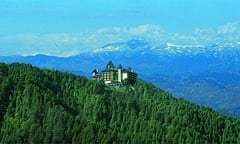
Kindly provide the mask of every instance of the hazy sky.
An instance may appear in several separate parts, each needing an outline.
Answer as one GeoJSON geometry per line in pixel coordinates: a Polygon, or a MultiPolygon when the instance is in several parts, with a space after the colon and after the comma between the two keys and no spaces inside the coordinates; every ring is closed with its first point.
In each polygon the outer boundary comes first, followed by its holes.
{"type": "Polygon", "coordinates": [[[189,35],[199,30],[205,30],[218,31],[221,27],[226,31],[230,32],[238,30],[240,18],[240,0],[1,0],[0,5],[0,55],[29,54],[41,53],[57,55],[72,55],[94,47],[87,44],[94,41],[96,48],[102,44],[108,42],[127,39],[134,35],[135,37],[139,34],[149,34],[156,30],[167,36],[169,33],[189,35]],[[102,33],[104,37],[97,40],[102,33]],[[115,39],[111,37],[116,35],[115,39]],[[131,31],[130,33],[125,31],[131,31]]]}

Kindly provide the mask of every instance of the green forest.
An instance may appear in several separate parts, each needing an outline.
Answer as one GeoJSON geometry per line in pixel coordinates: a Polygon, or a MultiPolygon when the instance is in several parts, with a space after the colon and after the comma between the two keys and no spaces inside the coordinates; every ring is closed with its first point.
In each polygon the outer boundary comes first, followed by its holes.
{"type": "Polygon", "coordinates": [[[151,84],[146,83],[139,79],[136,84],[119,89],[112,89],[108,87],[102,82],[93,81],[81,76],[74,75],[69,73],[37,68],[27,64],[21,64],[17,63],[9,64],[0,63],[0,143],[6,144],[10,144],[14,143],[19,144],[31,143],[35,144],[42,143],[49,144],[70,143],[77,144],[81,143],[85,144],[90,143],[145,143],[197,143],[201,144],[206,143],[240,143],[240,121],[222,115],[209,108],[198,106],[188,102],[183,99],[177,99],[160,89],[151,84]]]}

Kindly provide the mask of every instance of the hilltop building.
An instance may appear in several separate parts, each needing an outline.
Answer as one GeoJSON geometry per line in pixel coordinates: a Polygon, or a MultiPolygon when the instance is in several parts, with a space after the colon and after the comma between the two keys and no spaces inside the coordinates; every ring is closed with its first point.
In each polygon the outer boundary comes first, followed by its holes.
{"type": "Polygon", "coordinates": [[[134,72],[130,67],[127,69],[123,69],[121,64],[119,64],[116,71],[114,64],[113,65],[112,61],[108,61],[110,62],[106,65],[105,71],[104,69],[100,74],[97,69],[94,69],[92,73],[92,79],[95,80],[102,80],[104,81],[106,85],[116,87],[120,87],[124,85],[130,85],[135,83],[137,79],[137,73],[134,72]]]}

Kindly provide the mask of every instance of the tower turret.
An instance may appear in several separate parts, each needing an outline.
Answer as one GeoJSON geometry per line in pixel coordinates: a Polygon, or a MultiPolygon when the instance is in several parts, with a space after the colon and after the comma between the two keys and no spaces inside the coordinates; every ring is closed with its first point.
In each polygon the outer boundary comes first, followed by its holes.
{"type": "Polygon", "coordinates": [[[115,68],[113,63],[111,62],[113,61],[109,61],[106,67],[107,70],[114,70],[114,68],[115,68]]]}
{"type": "Polygon", "coordinates": [[[98,71],[97,69],[94,69],[92,73],[92,79],[95,80],[97,79],[98,71]]]}
{"type": "Polygon", "coordinates": [[[118,81],[121,82],[122,80],[122,68],[121,64],[119,64],[118,69],[118,81]]]}

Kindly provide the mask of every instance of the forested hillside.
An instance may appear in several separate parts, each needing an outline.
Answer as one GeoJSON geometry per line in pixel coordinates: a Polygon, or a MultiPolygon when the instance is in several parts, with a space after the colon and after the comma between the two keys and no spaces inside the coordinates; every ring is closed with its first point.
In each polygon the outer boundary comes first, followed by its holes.
{"type": "Polygon", "coordinates": [[[175,99],[170,95],[150,84],[147,84],[140,80],[132,87],[128,87],[117,90],[110,89],[102,83],[89,80],[83,77],[52,70],[42,70],[30,65],[14,63],[10,65],[0,64],[0,143],[85,143],[185,143],[240,143],[240,121],[226,117],[210,109],[194,105],[182,99],[175,99]]]}

